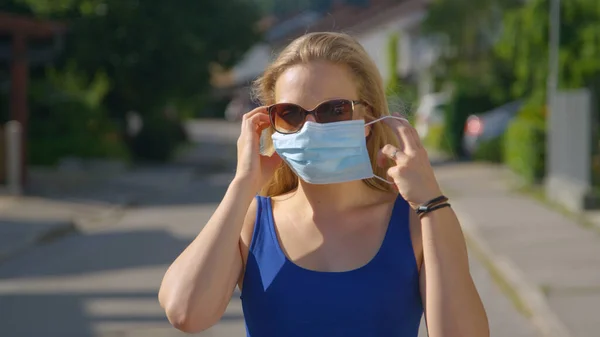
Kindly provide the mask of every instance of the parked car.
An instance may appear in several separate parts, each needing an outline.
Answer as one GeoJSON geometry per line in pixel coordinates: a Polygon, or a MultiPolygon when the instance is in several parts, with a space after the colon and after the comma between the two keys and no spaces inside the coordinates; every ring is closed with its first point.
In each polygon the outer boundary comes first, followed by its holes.
{"type": "Polygon", "coordinates": [[[463,147],[466,155],[472,157],[479,147],[482,142],[489,141],[501,136],[507,128],[511,120],[516,116],[522,105],[522,101],[514,101],[480,114],[474,114],[469,116],[466,121],[463,139],[463,147]]]}
{"type": "Polygon", "coordinates": [[[415,114],[415,128],[422,139],[425,138],[431,129],[437,126],[442,126],[444,122],[444,107],[447,103],[450,97],[447,93],[433,93],[431,94],[427,94],[422,96],[415,114]]]}

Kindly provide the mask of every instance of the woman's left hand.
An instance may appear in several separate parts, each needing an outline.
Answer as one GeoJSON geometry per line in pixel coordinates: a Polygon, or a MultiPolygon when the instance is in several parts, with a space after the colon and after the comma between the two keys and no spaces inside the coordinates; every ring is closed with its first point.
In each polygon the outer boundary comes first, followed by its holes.
{"type": "Polygon", "coordinates": [[[394,130],[399,139],[400,149],[390,144],[385,145],[378,153],[377,162],[380,167],[384,167],[387,158],[391,160],[396,164],[388,169],[387,174],[393,179],[398,191],[413,209],[443,194],[442,193],[429,160],[427,152],[421,143],[420,138],[417,132],[406,119],[386,118],[381,121],[385,123],[394,130]]]}

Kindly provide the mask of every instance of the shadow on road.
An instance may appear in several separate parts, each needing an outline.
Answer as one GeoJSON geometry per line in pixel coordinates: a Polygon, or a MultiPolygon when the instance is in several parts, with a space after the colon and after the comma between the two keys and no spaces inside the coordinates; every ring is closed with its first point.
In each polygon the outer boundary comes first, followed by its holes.
{"type": "MultiPolygon", "coordinates": [[[[160,327],[169,329],[168,321],[160,309],[154,292],[88,292],[84,293],[72,292],[59,293],[13,294],[0,296],[0,314],[2,318],[2,336],[19,337],[36,337],[40,336],[59,337],[94,337],[103,334],[98,331],[103,330],[105,335],[109,335],[108,331],[123,331],[124,327],[129,326],[135,330],[141,330],[145,327],[160,327]],[[113,303],[135,302],[144,307],[155,306],[155,310],[135,310],[129,313],[118,309],[118,314],[106,312],[102,307],[105,303],[113,303]]],[[[243,322],[243,314],[227,313],[222,317],[221,322],[243,322]]],[[[173,334],[184,335],[171,328],[173,334]]]]}
{"type": "MultiPolygon", "coordinates": [[[[189,243],[191,238],[181,238],[164,229],[141,229],[135,230],[90,234],[72,234],[58,241],[48,243],[0,264],[0,322],[2,336],[20,337],[57,336],[90,337],[99,335],[98,328],[116,331],[149,327],[168,328],[168,323],[158,303],[157,293],[162,275],[166,268],[189,243]]],[[[234,312],[224,315],[223,321],[243,321],[243,315],[234,312]]],[[[147,227],[164,227],[164,225],[151,225],[147,227]]],[[[239,300],[239,292],[233,298],[239,300]]]]}
{"type": "Polygon", "coordinates": [[[86,302],[92,302],[97,299],[108,300],[138,299],[155,300],[157,295],[149,292],[145,293],[53,293],[22,294],[16,293],[0,296],[0,315],[3,321],[2,332],[5,336],[31,337],[38,336],[64,336],[91,337],[97,335],[93,328],[93,323],[99,323],[103,321],[110,322],[114,320],[132,322],[167,322],[164,316],[157,315],[147,316],[129,316],[125,315],[117,317],[103,316],[102,315],[91,317],[86,314],[86,302]]]}
{"type": "Polygon", "coordinates": [[[120,232],[112,232],[92,234],[72,234],[57,241],[40,246],[16,258],[3,262],[0,271],[0,280],[15,278],[50,276],[80,275],[90,273],[156,266],[169,265],[191,241],[176,237],[166,230],[156,229],[158,230],[140,230],[120,232]],[[47,262],[41,265],[39,261],[47,262]],[[49,256],[53,259],[44,258],[49,256]]]}

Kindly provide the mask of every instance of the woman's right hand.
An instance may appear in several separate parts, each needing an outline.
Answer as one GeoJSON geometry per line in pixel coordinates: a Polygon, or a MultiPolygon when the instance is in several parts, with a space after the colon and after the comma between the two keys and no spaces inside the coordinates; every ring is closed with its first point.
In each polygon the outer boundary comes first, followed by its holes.
{"type": "Polygon", "coordinates": [[[243,115],[241,126],[241,132],[237,142],[237,166],[235,178],[239,181],[243,181],[251,185],[257,193],[273,174],[275,170],[281,162],[281,158],[275,153],[270,157],[261,155],[259,150],[260,144],[260,137],[263,130],[270,126],[270,122],[266,107],[262,106],[243,115]]]}

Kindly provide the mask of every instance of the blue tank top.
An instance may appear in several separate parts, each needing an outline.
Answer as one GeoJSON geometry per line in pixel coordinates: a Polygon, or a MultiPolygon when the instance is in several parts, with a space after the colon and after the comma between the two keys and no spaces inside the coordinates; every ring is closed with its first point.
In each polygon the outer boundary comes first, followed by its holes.
{"type": "Polygon", "coordinates": [[[257,196],[258,205],[253,236],[250,244],[241,297],[248,337],[338,337],[365,337],[374,336],[397,337],[417,337],[423,310],[419,288],[419,277],[409,229],[409,205],[400,197],[396,200],[385,236],[379,251],[371,261],[364,266],[354,270],[343,272],[318,272],[302,268],[288,259],[284,253],[277,238],[273,219],[271,199],[257,196]]]}

